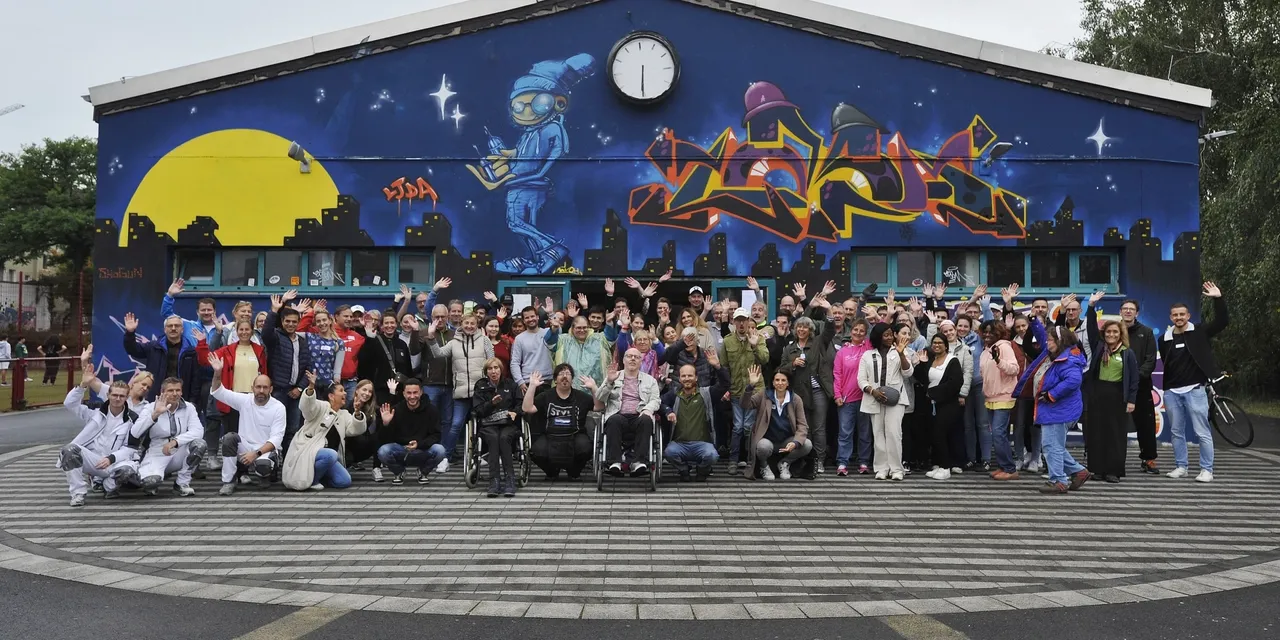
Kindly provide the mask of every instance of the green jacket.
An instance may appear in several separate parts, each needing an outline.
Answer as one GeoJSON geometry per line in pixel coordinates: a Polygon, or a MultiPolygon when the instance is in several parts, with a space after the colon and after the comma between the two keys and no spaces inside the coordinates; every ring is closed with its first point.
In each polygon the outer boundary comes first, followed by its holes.
{"type": "Polygon", "coordinates": [[[724,363],[728,368],[731,380],[730,392],[733,397],[740,397],[744,392],[749,380],[749,368],[753,365],[759,365],[763,368],[769,363],[769,355],[765,337],[761,335],[758,343],[753,349],[748,340],[739,339],[735,331],[723,340],[724,363]]]}

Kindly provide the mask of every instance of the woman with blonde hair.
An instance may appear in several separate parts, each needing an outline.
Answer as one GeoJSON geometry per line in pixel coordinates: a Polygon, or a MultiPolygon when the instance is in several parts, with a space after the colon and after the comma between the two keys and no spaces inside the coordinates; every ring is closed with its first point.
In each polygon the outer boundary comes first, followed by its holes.
{"type": "Polygon", "coordinates": [[[381,443],[377,435],[377,430],[381,423],[380,413],[374,410],[375,386],[371,380],[361,379],[354,385],[352,393],[347,397],[346,410],[354,414],[363,410],[371,414],[366,432],[346,439],[344,464],[349,468],[356,470],[363,469],[361,462],[374,457],[381,443]]]}
{"type": "Polygon", "coordinates": [[[478,434],[485,446],[490,476],[487,494],[490,498],[497,497],[500,493],[506,497],[514,497],[516,490],[516,480],[513,459],[513,446],[519,432],[519,416],[523,398],[513,380],[508,376],[503,376],[506,368],[500,358],[488,358],[484,365],[485,376],[475,383],[472,397],[478,434]]]}
{"type": "Polygon", "coordinates": [[[1125,474],[1125,462],[1128,444],[1128,432],[1132,423],[1131,414],[1135,410],[1139,380],[1139,365],[1136,357],[1130,349],[1127,329],[1124,323],[1117,320],[1106,320],[1099,331],[1095,304],[1103,297],[1103,292],[1096,292],[1090,297],[1086,320],[1086,331],[1093,354],[1084,383],[1087,420],[1085,427],[1086,456],[1090,468],[1096,477],[1108,483],[1118,483],[1125,474]]]}

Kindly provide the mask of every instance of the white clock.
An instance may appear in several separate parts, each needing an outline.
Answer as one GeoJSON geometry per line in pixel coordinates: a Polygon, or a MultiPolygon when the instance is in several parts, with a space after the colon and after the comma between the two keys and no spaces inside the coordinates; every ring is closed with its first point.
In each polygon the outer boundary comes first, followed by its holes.
{"type": "Polygon", "coordinates": [[[673,92],[680,75],[680,65],[677,53],[671,43],[657,33],[645,31],[638,31],[629,34],[616,43],[609,56],[607,63],[610,85],[624,98],[642,104],[654,103],[666,98],[673,92]]]}

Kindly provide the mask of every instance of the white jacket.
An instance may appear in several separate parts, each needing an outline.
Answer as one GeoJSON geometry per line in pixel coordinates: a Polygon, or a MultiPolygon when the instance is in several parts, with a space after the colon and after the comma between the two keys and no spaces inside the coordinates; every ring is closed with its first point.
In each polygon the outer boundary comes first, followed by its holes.
{"type": "Polygon", "coordinates": [[[960,360],[964,378],[959,397],[964,398],[968,397],[973,377],[974,366],[972,349],[960,339],[951,344],[949,349],[952,356],[960,360]]]}
{"type": "Polygon", "coordinates": [[[138,416],[126,407],[120,417],[121,421],[108,429],[109,420],[107,405],[103,405],[102,409],[94,410],[83,404],[84,387],[77,386],[69,392],[64,401],[64,407],[73,413],[85,425],[80,433],[70,443],[105,457],[111,457],[113,463],[128,460],[135,460],[138,452],[128,447],[129,434],[138,416]]]}
{"type": "MultiPolygon", "coordinates": [[[[891,348],[882,356],[878,350],[873,349],[864,354],[859,364],[857,376],[859,388],[864,389],[885,386],[899,390],[899,405],[905,407],[908,402],[905,378],[912,370],[911,364],[912,356],[909,349],[904,352],[907,356],[905,362],[900,359],[897,351],[891,348]],[[884,380],[880,379],[882,367],[885,371],[884,380]]],[[[873,414],[881,413],[881,404],[864,391],[864,396],[860,409],[860,413],[873,414]]]]}
{"type": "Polygon", "coordinates": [[[318,452],[326,446],[329,429],[336,429],[339,436],[338,464],[345,464],[345,438],[356,436],[366,432],[371,414],[364,412],[353,415],[345,409],[334,412],[328,402],[317,399],[314,389],[306,389],[299,398],[303,424],[290,442],[288,453],[282,467],[281,478],[286,487],[295,490],[306,490],[314,484],[315,459],[318,452]]]}
{"type": "Polygon", "coordinates": [[[180,447],[197,440],[202,440],[204,436],[204,429],[195,406],[183,399],[175,410],[161,414],[159,421],[153,420],[155,403],[150,403],[142,407],[138,414],[138,419],[130,430],[131,438],[140,439],[150,436],[150,449],[161,448],[169,438],[175,439],[180,447]]]}
{"type": "MultiPolygon", "coordinates": [[[[656,416],[661,404],[661,396],[659,386],[655,378],[642,371],[638,371],[639,383],[638,393],[639,397],[638,411],[643,412],[648,411],[656,416]]],[[[624,379],[627,373],[621,372],[613,384],[606,383],[599,388],[596,396],[598,400],[605,403],[603,419],[607,420],[613,415],[620,412],[624,379]]]]}
{"type": "Polygon", "coordinates": [[[442,348],[433,341],[429,342],[431,352],[434,357],[448,356],[451,360],[454,390],[453,397],[458,400],[472,397],[475,383],[485,377],[484,363],[494,357],[493,344],[478,330],[469,337],[459,330],[442,348]]]}

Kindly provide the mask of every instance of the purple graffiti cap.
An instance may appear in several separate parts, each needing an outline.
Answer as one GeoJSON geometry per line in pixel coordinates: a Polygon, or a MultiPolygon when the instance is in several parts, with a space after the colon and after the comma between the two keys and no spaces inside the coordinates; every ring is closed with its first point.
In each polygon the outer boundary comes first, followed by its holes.
{"type": "Polygon", "coordinates": [[[783,91],[771,82],[761,82],[751,83],[744,96],[744,104],[746,111],[743,121],[744,125],[758,113],[777,107],[784,107],[797,108],[795,104],[788,101],[783,91]]]}
{"type": "Polygon", "coordinates": [[[512,99],[528,91],[546,91],[557,95],[568,96],[574,86],[587,77],[591,76],[595,70],[595,60],[590,54],[578,54],[563,61],[551,60],[535,63],[529,72],[515,81],[510,97],[512,99]]]}

